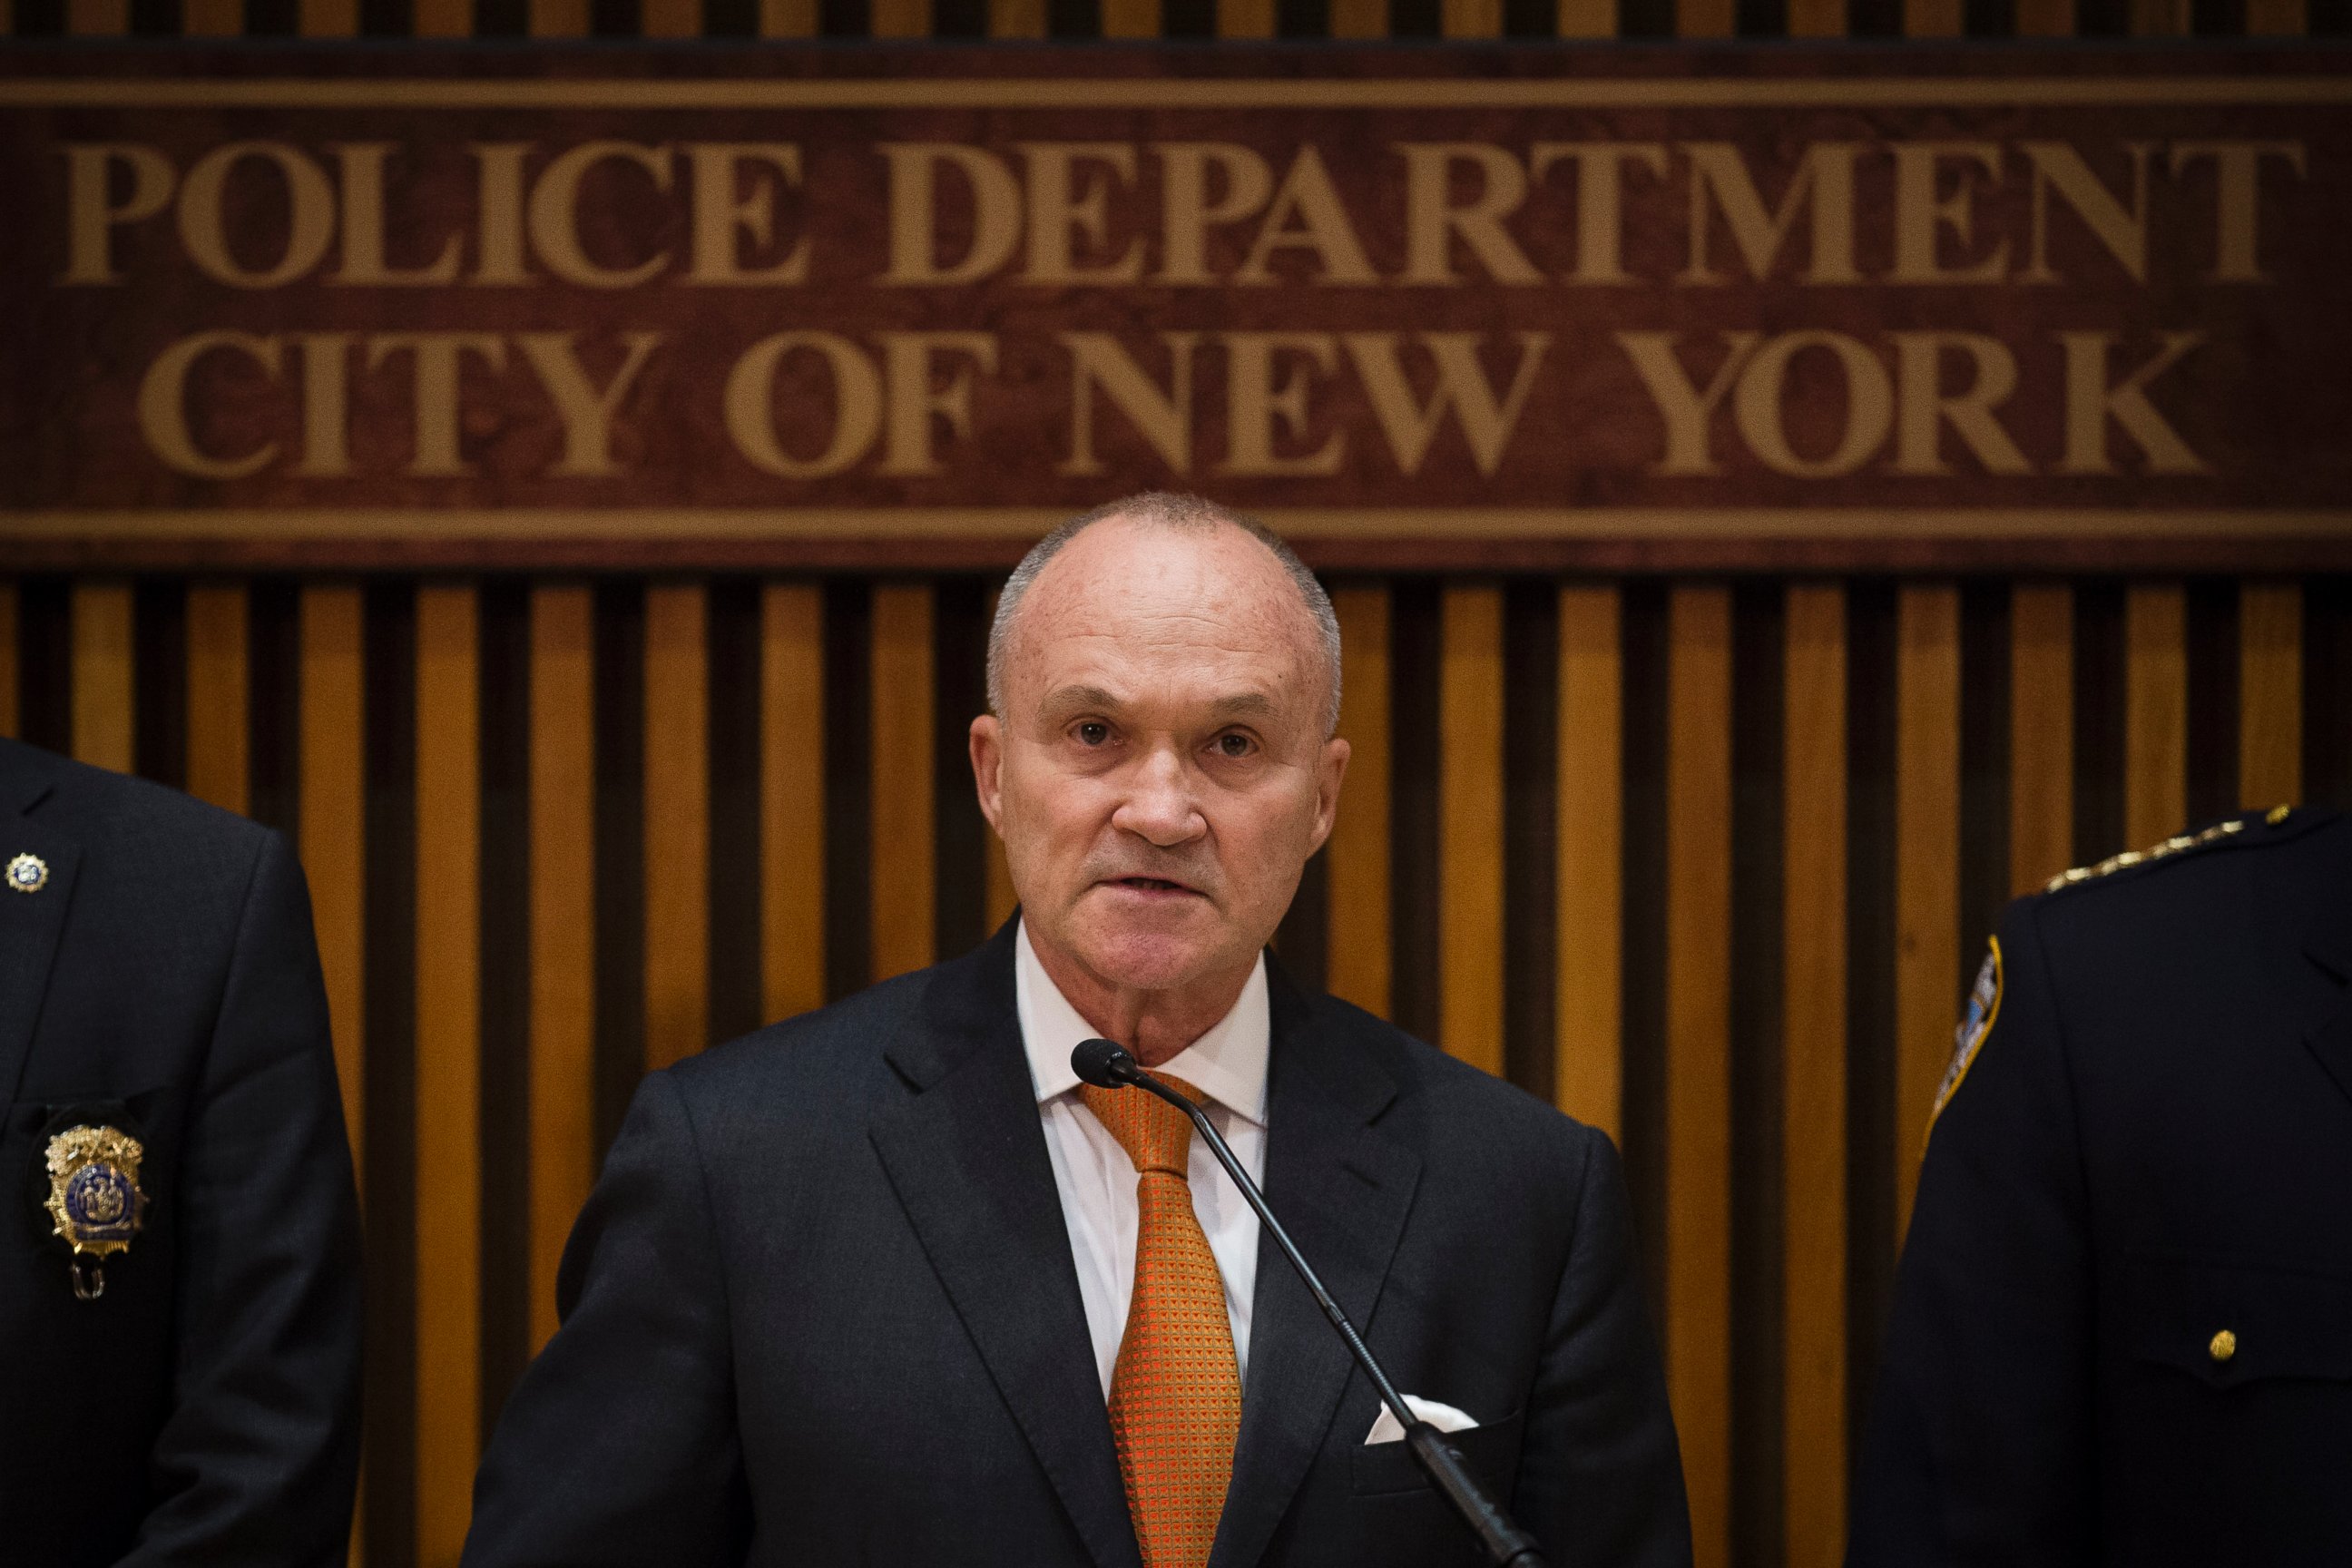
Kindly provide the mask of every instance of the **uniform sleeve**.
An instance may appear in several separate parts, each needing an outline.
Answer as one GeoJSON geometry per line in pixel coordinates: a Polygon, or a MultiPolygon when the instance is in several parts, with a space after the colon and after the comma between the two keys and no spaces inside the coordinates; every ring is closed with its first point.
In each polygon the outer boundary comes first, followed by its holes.
{"type": "Polygon", "coordinates": [[[2063,1024],[2032,900],[2011,906],[2000,927],[1998,1009],[1931,1131],[1898,1277],[1894,1308],[1858,1469],[1848,1568],[2072,1568],[2095,1562],[2093,1305],[2085,1197],[2063,1024]]]}
{"type": "Polygon", "coordinates": [[[1662,1363],[1641,1292],[1628,1201],[1617,1152],[1604,1134],[1587,1133],[1581,1193],[1570,1251],[1559,1280],[1511,1503],[1517,1521],[1542,1542],[1555,1568],[1689,1568],[1693,1552],[1685,1485],[1662,1363]]]}
{"type": "Polygon", "coordinates": [[[737,1432],[730,1332],[715,1232],[690,1120],[673,1079],[658,1072],[644,1081],[593,1194],[568,1243],[557,1281],[562,1326],[509,1397],[478,1476],[463,1568],[690,1568],[740,1561],[747,1543],[749,1510],[737,1432]]]}
{"type": "Polygon", "coordinates": [[[125,1568],[227,1563],[269,1565],[341,1564],[345,1558],[358,1470],[362,1305],[356,1198],[307,890],[282,837],[269,834],[256,863],[183,1153],[174,1216],[180,1227],[173,1402],[152,1450],[157,1499],[125,1568]]]}

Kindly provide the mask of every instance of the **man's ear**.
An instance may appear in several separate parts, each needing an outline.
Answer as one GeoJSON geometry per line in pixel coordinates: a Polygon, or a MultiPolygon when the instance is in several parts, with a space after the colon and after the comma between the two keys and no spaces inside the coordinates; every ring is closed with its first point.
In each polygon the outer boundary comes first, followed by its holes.
{"type": "Polygon", "coordinates": [[[1334,826],[1340,788],[1351,753],[1351,747],[1347,740],[1335,737],[1323,744],[1317,763],[1317,799],[1315,821],[1309,854],[1321,847],[1334,826]]]}
{"type": "Polygon", "coordinates": [[[968,734],[968,744],[979,805],[990,826],[1002,836],[1001,807],[1001,770],[1003,753],[1002,727],[993,714],[984,713],[972,720],[968,734]]]}

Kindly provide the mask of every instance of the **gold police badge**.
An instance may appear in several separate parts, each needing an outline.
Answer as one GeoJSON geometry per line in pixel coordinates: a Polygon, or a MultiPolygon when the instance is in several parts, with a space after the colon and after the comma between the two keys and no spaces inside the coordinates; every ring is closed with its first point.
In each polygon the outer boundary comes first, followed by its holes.
{"type": "Polygon", "coordinates": [[[45,1205],[55,1224],[54,1233],[72,1247],[71,1271],[76,1295],[84,1300],[96,1300],[105,1290],[102,1258],[126,1250],[142,1226],[148,1198],[137,1181],[144,1151],[138,1140],[114,1127],[85,1124],[69,1127],[49,1139],[45,1154],[50,1191],[45,1205]]]}

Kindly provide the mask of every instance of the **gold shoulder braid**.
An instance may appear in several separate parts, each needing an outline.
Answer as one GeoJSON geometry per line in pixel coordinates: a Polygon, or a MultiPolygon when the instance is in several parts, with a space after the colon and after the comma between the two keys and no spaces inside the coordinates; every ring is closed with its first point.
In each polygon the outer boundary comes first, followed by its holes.
{"type": "MultiPolygon", "coordinates": [[[[2162,859],[2231,838],[2247,830],[2253,819],[2239,818],[2221,823],[2192,835],[2179,835],[2144,850],[2126,851],[2091,866],[2074,868],[2049,880],[2044,892],[2053,892],[2107,876],[2129,868],[2162,859]]],[[[2263,816],[2263,824],[2276,827],[2290,815],[2293,807],[2280,805],[2263,816]]]]}

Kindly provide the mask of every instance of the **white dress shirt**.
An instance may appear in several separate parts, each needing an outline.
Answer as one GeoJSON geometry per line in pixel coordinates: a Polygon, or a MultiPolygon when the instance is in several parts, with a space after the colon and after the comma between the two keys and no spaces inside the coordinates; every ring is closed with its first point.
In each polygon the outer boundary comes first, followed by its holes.
{"type": "MultiPolygon", "coordinates": [[[[1130,1301],[1138,1232],[1137,1171],[1125,1150],[1085,1105],[1069,1058],[1076,1044],[1097,1035],[1060,992],[1034,952],[1024,923],[1016,934],[1016,1006],[1102,1386],[1108,1398],[1130,1301]]],[[[1156,1070],[1185,1079],[1209,1098],[1209,1115],[1254,1181],[1263,1181],[1270,1016],[1265,961],[1261,955],[1233,1009],[1198,1039],[1156,1070]]],[[[1190,1147],[1189,1176],[1193,1205],[1221,1273],[1238,1367],[1244,1377],[1260,1226],[1257,1219],[1204,1142],[1195,1135],[1190,1147]]]]}

